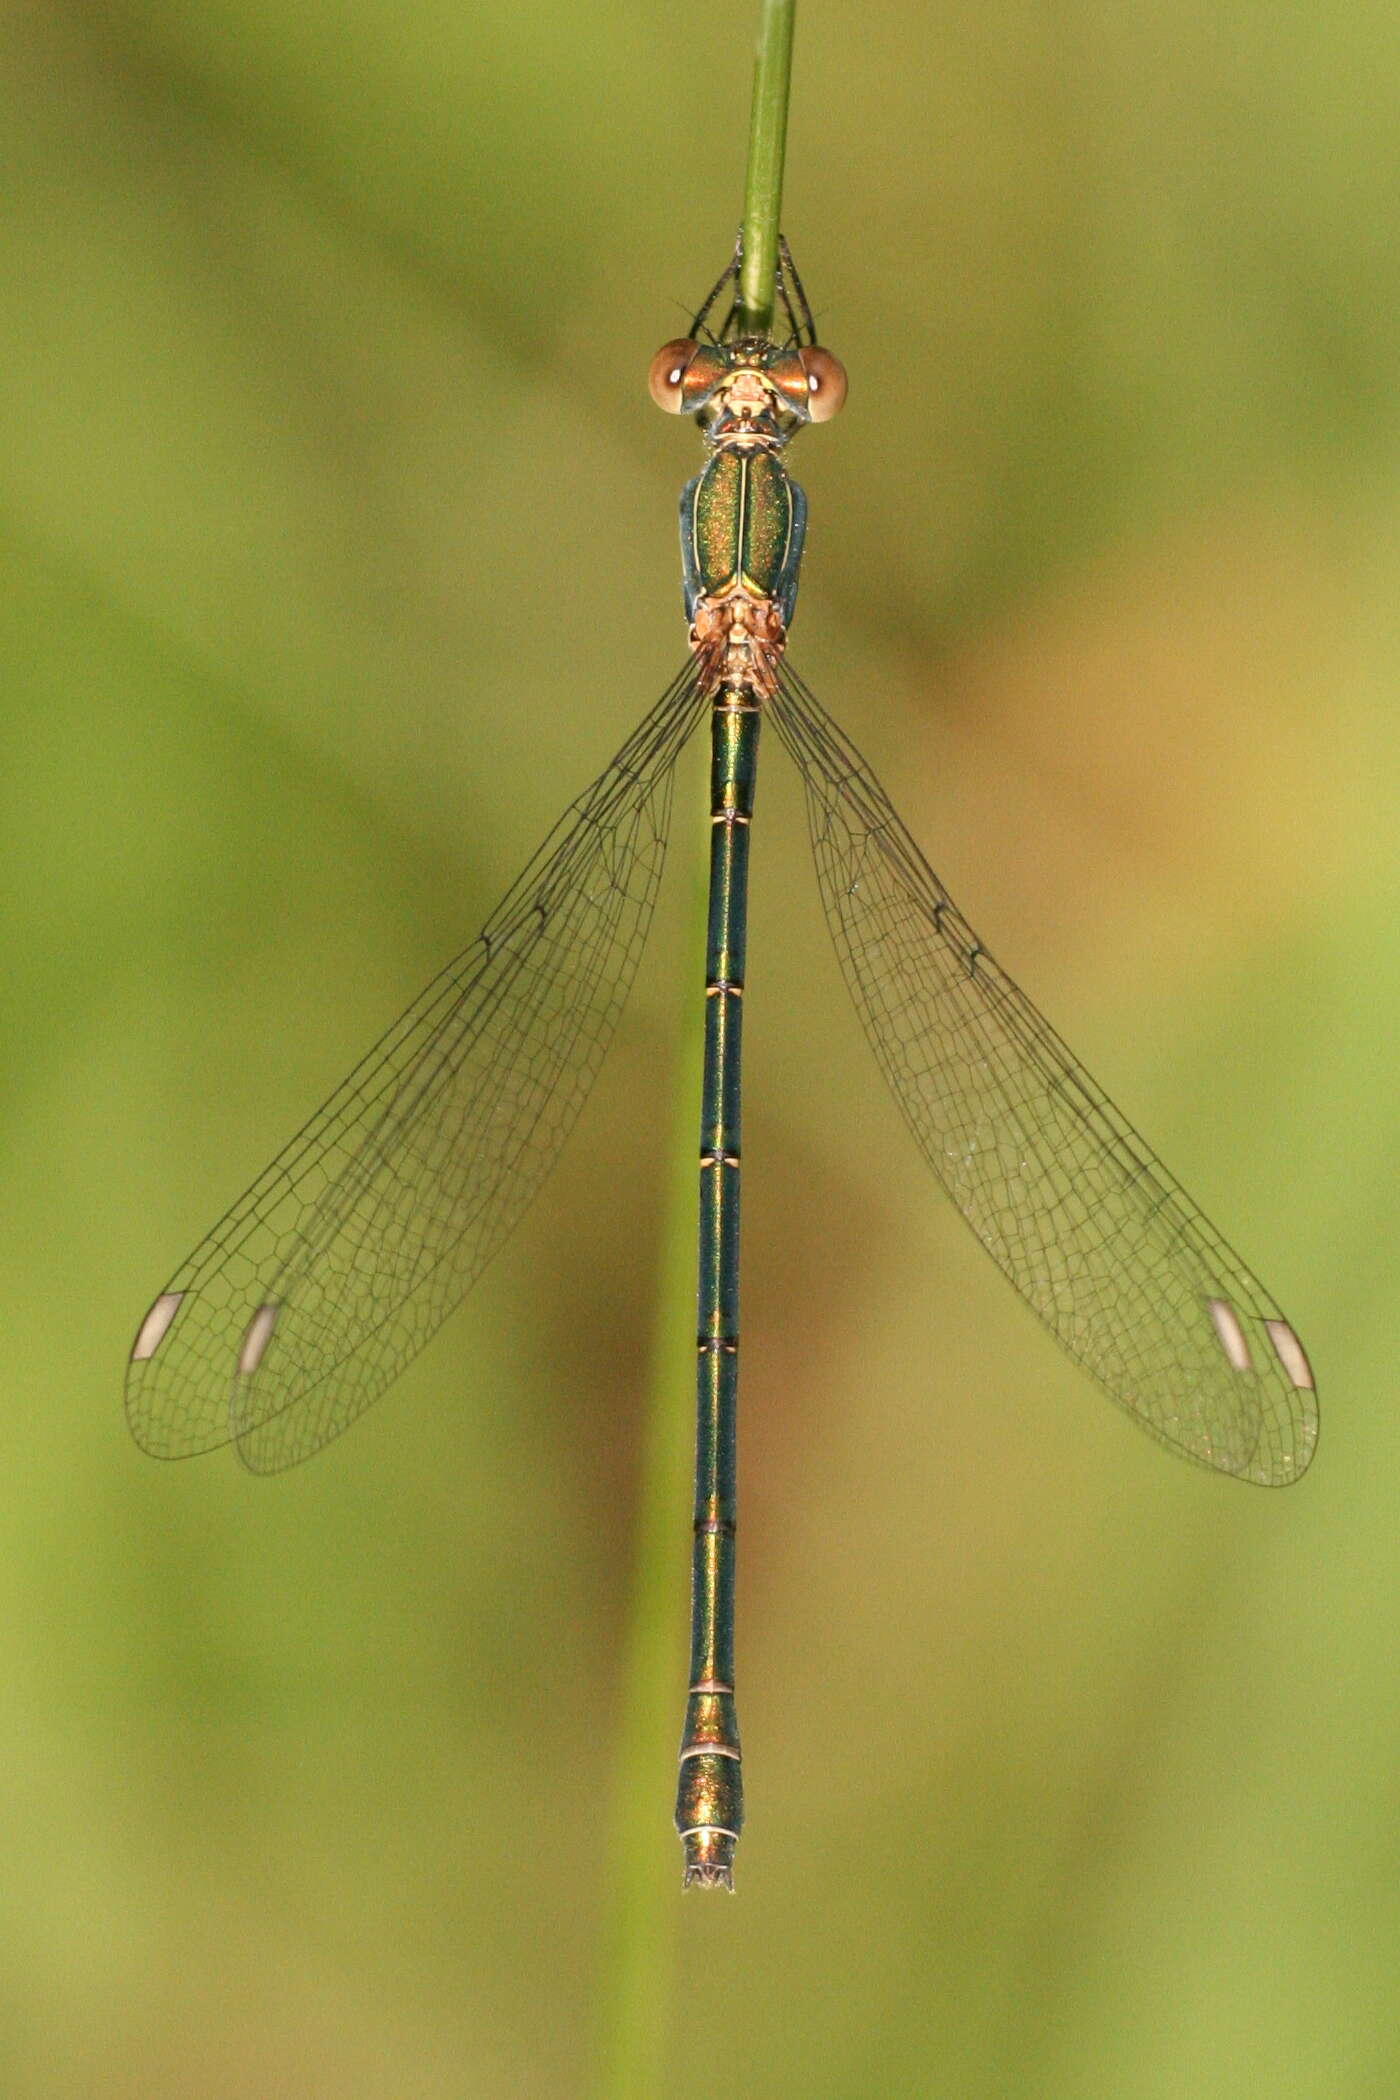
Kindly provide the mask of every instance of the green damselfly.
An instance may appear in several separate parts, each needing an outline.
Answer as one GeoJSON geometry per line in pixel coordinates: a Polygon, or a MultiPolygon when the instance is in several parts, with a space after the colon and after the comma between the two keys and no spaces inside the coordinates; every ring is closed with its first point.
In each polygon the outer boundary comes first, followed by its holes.
{"type": "Polygon", "coordinates": [[[1288,1484],[1309,1465],[1318,1426],[1312,1375],[1302,1345],[1269,1296],[978,940],[919,851],[868,767],[787,661],[807,509],[783,457],[793,433],[840,410],[846,375],[818,335],[785,243],[776,283],[788,327],[783,341],[742,334],[736,302],[717,328],[709,323],[741,266],[737,252],[682,338],[663,346],[650,368],[653,399],[699,423],[708,457],[681,497],[683,588],[692,651],[684,667],[607,768],[561,818],[472,946],[442,972],[182,1266],[145,1316],[130,1357],[126,1405],[136,1440],[158,1457],[188,1456],[231,1441],[253,1472],[274,1472],[305,1458],[344,1430],[416,1355],[515,1227],[558,1155],[601,1064],[640,958],[664,860],[676,758],[705,713],[711,721],[711,843],[700,1151],[697,1476],[694,1523],[692,1653],[677,1810],[688,1884],[728,1887],[743,1810],[733,1662],[741,1065],[749,840],[760,724],[767,717],[802,777],[820,891],[840,962],[879,1062],[920,1148],[987,1250],[1073,1359],[1158,1440],[1206,1466],[1266,1485],[1288,1484]]]}

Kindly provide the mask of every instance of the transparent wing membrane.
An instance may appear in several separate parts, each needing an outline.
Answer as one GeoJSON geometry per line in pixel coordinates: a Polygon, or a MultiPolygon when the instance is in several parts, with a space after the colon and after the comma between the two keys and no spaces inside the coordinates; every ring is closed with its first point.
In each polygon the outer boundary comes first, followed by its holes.
{"type": "Polygon", "coordinates": [[[1307,1357],[1273,1300],[978,940],[946,894],[859,753],[785,664],[769,713],[803,777],[820,891],[837,952],[875,1054],[920,1148],[985,1248],[1070,1355],[1151,1435],[1208,1467],[1266,1485],[1285,1485],[1306,1470],[1317,1438],[1317,1409],[1307,1357]]]}
{"type": "Polygon", "coordinates": [[[190,1257],[145,1316],[126,1379],[128,1415],[137,1442],[159,1457],[187,1456],[232,1440],[252,1470],[271,1473],[306,1457],[347,1428],[423,1347],[515,1227],[557,1158],[601,1064],[635,973],[652,914],[666,846],[674,762],[705,706],[690,662],[606,770],[564,814],[472,946],[442,972],[190,1257]]]}

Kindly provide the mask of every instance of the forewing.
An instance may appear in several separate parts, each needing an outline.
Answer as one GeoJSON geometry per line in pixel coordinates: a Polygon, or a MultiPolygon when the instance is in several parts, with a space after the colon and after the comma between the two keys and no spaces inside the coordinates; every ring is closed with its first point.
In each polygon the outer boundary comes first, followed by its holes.
{"type": "Polygon", "coordinates": [[[1283,1485],[1301,1476],[1312,1456],[1318,1423],[1312,1375],[1301,1345],[1267,1292],[987,951],[950,900],[859,754],[786,665],[770,714],[802,774],[820,889],[837,952],[872,1046],[922,1152],[989,1253],[1064,1347],[1151,1435],[1202,1464],[1263,1484],[1283,1485]]]}
{"type": "Polygon", "coordinates": [[[689,664],[604,773],[565,813],[471,947],[444,970],[196,1250],[151,1308],[138,1335],[127,1377],[127,1414],[137,1442],[159,1457],[187,1456],[233,1439],[252,1470],[270,1473],[304,1458],[345,1429],[421,1349],[514,1228],[558,1156],[605,1055],[645,942],[664,858],[675,759],[704,707],[689,664]]]}

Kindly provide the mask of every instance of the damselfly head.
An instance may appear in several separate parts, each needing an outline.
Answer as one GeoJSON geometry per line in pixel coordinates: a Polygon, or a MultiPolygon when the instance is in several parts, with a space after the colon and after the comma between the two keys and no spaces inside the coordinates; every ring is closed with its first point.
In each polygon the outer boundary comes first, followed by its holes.
{"type": "Polygon", "coordinates": [[[709,430],[767,424],[788,433],[800,423],[829,421],[841,408],[847,392],[844,368],[831,352],[816,346],[777,345],[765,338],[749,337],[726,343],[704,343],[688,337],[667,342],[655,355],[649,371],[649,388],[656,405],[672,413],[701,415],[709,430]]]}

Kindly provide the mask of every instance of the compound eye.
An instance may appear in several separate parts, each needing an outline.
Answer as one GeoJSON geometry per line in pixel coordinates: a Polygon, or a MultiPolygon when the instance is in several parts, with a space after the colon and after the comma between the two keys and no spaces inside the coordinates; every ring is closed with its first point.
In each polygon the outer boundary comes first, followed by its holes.
{"type": "Polygon", "coordinates": [[[795,350],[774,357],[768,367],[766,375],[779,392],[788,408],[805,420],[809,418],[810,387],[807,372],[799,353],[795,350]]]}
{"type": "Polygon", "coordinates": [[[799,353],[807,378],[809,416],[812,422],[820,423],[832,419],[844,404],[847,394],[847,378],[843,365],[830,351],[819,347],[803,347],[799,353]]]}
{"type": "Polygon", "coordinates": [[[683,408],[683,382],[687,368],[696,349],[694,339],[684,338],[668,342],[659,349],[651,362],[648,380],[650,394],[656,405],[667,412],[681,413],[683,408]]]}

